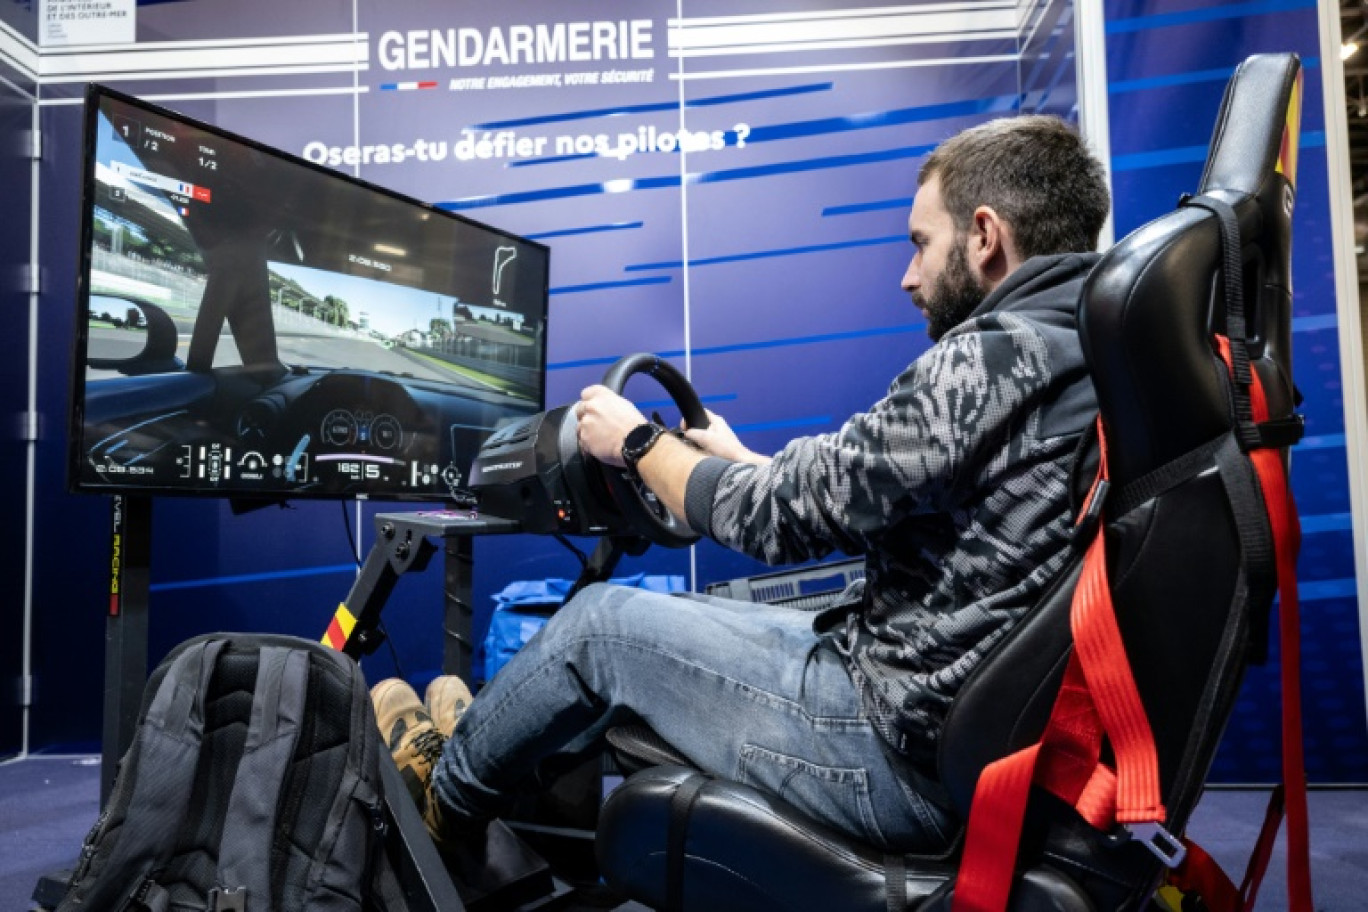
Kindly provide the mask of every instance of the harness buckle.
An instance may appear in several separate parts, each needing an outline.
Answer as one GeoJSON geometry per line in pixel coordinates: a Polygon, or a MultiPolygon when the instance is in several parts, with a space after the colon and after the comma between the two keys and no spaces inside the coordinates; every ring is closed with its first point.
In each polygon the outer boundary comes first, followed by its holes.
{"type": "Polygon", "coordinates": [[[1257,425],[1263,446],[1273,448],[1285,448],[1296,444],[1305,436],[1305,417],[1298,412],[1285,417],[1267,420],[1257,425]]]}
{"type": "Polygon", "coordinates": [[[1106,501],[1111,485],[1107,478],[1098,478],[1090,491],[1082,512],[1076,519],[1073,533],[1076,541],[1089,542],[1101,521],[1103,507],[1106,501]]]}
{"type": "Polygon", "coordinates": [[[1128,824],[1123,827],[1129,834],[1131,839],[1140,843],[1168,868],[1177,868],[1183,861],[1187,852],[1186,846],[1157,821],[1149,821],[1128,824]]]}

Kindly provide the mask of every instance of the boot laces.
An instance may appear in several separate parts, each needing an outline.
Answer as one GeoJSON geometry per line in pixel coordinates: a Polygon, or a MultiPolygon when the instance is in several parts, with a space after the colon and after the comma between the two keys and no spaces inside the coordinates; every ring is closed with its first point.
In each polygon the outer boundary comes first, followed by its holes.
{"type": "Polygon", "coordinates": [[[415,734],[410,746],[432,766],[436,767],[447,737],[433,727],[422,730],[415,734]]]}

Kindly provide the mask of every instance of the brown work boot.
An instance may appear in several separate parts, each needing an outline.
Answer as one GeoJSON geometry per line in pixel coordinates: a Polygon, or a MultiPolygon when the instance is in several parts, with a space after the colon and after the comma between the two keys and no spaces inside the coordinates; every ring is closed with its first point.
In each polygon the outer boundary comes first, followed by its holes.
{"type": "Polygon", "coordinates": [[[428,785],[447,737],[439,731],[413,689],[401,679],[391,678],[378,683],[370,692],[379,728],[412,798],[421,812],[428,812],[428,785]]]}
{"type": "Polygon", "coordinates": [[[445,737],[450,737],[458,721],[473,698],[469,689],[463,680],[455,675],[443,675],[432,680],[425,691],[424,705],[436,729],[445,737]]]}

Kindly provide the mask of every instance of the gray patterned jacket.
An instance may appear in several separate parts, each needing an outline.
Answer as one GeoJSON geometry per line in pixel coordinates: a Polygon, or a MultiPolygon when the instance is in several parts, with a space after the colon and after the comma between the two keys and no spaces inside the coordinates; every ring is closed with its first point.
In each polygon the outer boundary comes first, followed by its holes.
{"type": "Polygon", "coordinates": [[[688,483],[688,520],[693,529],[770,564],[800,562],[836,551],[865,555],[867,568],[864,599],[832,622],[843,653],[871,718],[891,746],[925,773],[933,773],[937,733],[951,699],[972,669],[1041,594],[1068,558],[1072,520],[1068,478],[1077,439],[1097,411],[1076,331],[1077,297],[1097,255],[1076,254],[1032,258],[1007,278],[964,323],[949,332],[893,382],[886,397],[832,433],[794,440],[762,468],[709,457],[695,469],[688,483]]]}

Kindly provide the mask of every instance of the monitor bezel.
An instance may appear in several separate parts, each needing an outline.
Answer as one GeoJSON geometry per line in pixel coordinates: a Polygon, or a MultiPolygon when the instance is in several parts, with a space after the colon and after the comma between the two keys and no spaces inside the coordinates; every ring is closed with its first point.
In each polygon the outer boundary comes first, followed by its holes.
{"type": "Polygon", "coordinates": [[[87,84],[82,119],[80,221],[77,256],[74,331],[71,342],[68,403],[67,490],[71,493],[189,497],[244,502],[282,502],[294,500],[339,501],[386,501],[428,503],[451,501],[453,497],[436,492],[422,494],[402,491],[358,492],[327,492],[233,489],[93,482],[82,479],[85,419],[86,357],[88,349],[90,282],[92,258],[94,200],[97,194],[94,162],[98,137],[98,121],[101,99],[107,98],[167,118],[362,189],[382,195],[440,217],[454,220],[541,250],[546,261],[541,294],[546,304],[538,356],[542,374],[537,405],[528,415],[546,410],[548,337],[551,329],[550,310],[550,245],[433,205],[417,198],[309,160],[238,133],[96,82],[87,84]]]}

